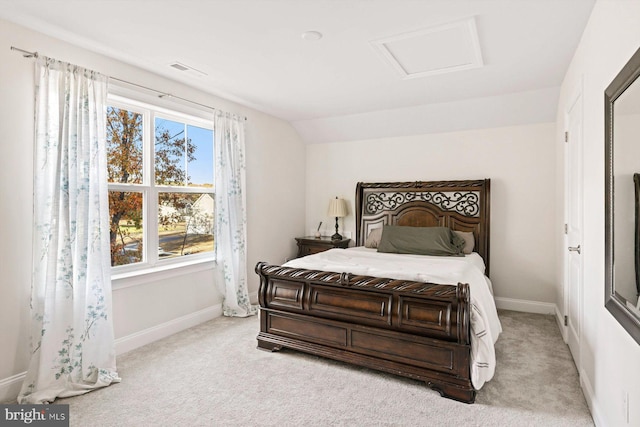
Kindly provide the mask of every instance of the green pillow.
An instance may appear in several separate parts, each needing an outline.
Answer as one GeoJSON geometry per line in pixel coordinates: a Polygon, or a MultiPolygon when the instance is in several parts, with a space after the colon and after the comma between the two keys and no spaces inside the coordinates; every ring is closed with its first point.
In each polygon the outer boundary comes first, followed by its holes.
{"type": "Polygon", "coordinates": [[[394,226],[384,225],[381,240],[378,246],[378,252],[425,255],[448,256],[464,256],[463,251],[465,244],[465,240],[446,227],[426,227],[394,226]]]}

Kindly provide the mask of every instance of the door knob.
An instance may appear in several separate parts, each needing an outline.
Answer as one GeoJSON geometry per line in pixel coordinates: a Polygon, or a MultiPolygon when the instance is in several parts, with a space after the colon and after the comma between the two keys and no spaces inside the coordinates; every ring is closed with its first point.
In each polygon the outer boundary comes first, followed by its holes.
{"type": "Polygon", "coordinates": [[[574,247],[568,247],[568,250],[572,252],[577,252],[579,255],[581,252],[581,248],[579,244],[578,246],[574,247]]]}

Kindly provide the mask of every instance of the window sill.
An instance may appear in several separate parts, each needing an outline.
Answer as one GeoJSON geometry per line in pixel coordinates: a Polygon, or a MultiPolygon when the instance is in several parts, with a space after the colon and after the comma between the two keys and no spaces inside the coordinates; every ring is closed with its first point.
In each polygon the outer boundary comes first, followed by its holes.
{"type": "Polygon", "coordinates": [[[200,259],[195,260],[169,264],[130,271],[112,274],[111,277],[112,290],[116,290],[156,281],[203,271],[214,270],[216,266],[216,261],[212,258],[200,259]]]}

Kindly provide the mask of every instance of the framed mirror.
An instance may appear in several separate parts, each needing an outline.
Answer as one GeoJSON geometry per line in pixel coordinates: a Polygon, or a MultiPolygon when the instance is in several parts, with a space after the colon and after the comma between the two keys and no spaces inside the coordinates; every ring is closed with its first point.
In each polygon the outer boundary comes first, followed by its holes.
{"type": "Polygon", "coordinates": [[[640,48],[629,61],[605,90],[605,307],[640,345],[640,156],[640,78],[640,48]]]}

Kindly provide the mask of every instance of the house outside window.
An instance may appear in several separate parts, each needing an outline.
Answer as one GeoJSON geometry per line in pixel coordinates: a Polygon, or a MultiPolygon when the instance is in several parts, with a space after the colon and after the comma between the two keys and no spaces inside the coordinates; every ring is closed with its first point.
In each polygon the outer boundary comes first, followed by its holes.
{"type": "Polygon", "coordinates": [[[107,163],[109,190],[111,264],[115,271],[130,271],[180,263],[184,261],[212,260],[214,248],[214,176],[213,125],[212,120],[110,94],[107,111],[107,163]]]}

